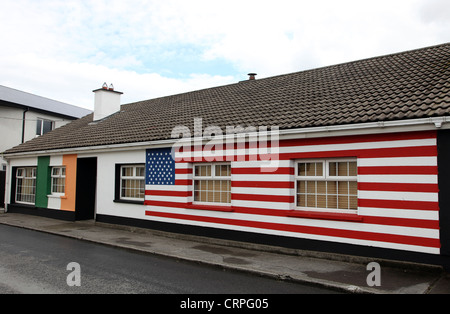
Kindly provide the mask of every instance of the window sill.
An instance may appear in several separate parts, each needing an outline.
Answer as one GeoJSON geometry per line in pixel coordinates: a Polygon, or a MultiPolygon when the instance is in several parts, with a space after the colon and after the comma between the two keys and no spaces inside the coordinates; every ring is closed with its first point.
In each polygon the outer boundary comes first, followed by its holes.
{"type": "Polygon", "coordinates": [[[66,198],[68,197],[63,194],[50,194],[46,196],[49,198],[53,198],[64,199],[68,199],[66,198]]]}
{"type": "Polygon", "coordinates": [[[114,199],[113,202],[118,203],[133,204],[140,205],[144,205],[144,201],[140,201],[128,200],[114,199]]]}
{"type": "Polygon", "coordinates": [[[363,217],[356,214],[336,213],[318,212],[312,211],[294,210],[293,210],[288,212],[287,216],[290,217],[303,218],[310,219],[333,220],[342,221],[361,222],[363,221],[363,217]]]}
{"type": "Polygon", "coordinates": [[[210,205],[192,204],[192,203],[186,205],[186,208],[190,209],[205,210],[214,211],[229,212],[233,212],[234,210],[231,205],[210,205]]]}

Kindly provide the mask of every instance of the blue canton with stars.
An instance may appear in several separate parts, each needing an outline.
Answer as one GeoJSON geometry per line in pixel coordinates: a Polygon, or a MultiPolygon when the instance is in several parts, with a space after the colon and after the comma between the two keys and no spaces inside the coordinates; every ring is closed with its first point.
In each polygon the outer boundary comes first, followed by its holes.
{"type": "Polygon", "coordinates": [[[175,185],[175,163],[172,157],[171,152],[171,148],[163,148],[159,149],[146,149],[146,185],[175,185]]]}

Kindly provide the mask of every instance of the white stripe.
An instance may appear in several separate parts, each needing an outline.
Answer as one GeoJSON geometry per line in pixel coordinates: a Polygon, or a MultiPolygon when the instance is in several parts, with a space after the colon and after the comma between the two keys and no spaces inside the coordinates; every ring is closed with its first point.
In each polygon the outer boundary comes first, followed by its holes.
{"type": "Polygon", "coordinates": [[[270,209],[283,210],[288,210],[293,209],[294,204],[289,203],[285,202],[276,202],[262,201],[240,200],[232,200],[232,205],[235,206],[241,207],[260,208],[270,209]]]}
{"type": "Polygon", "coordinates": [[[269,181],[280,182],[293,181],[294,176],[293,175],[261,174],[232,174],[232,181],[269,181]]]}
{"type": "MultiPolygon", "coordinates": [[[[231,163],[232,168],[259,168],[267,166],[267,162],[265,161],[237,161],[231,163]]],[[[281,167],[293,167],[294,165],[293,161],[289,160],[279,160],[278,166],[281,167]]]]}
{"type": "Polygon", "coordinates": [[[437,157],[396,157],[394,158],[358,158],[358,167],[384,166],[437,166],[437,157]]]}
{"type": "Polygon", "coordinates": [[[175,165],[175,169],[188,169],[192,168],[191,163],[180,162],[176,162],[175,165]]]}
{"type": "Polygon", "coordinates": [[[193,175],[191,174],[176,174],[176,180],[180,180],[191,179],[193,178],[193,175]]]}
{"type": "Polygon", "coordinates": [[[394,183],[424,183],[437,184],[438,180],[437,179],[437,175],[358,175],[358,182],[363,182],[394,183]]]}
{"type": "Polygon", "coordinates": [[[262,195],[274,195],[285,196],[289,196],[293,195],[293,192],[289,189],[281,189],[269,188],[249,187],[231,187],[231,193],[241,194],[262,195]]]}
{"type": "Polygon", "coordinates": [[[145,198],[145,200],[152,201],[157,201],[170,202],[181,203],[192,202],[192,197],[184,197],[170,196],[150,195],[146,195],[145,198]]]}
{"type": "Polygon", "coordinates": [[[438,193],[433,193],[411,192],[403,192],[381,191],[363,191],[359,190],[358,193],[358,198],[363,199],[369,199],[390,200],[413,201],[419,201],[438,202],[438,193]]]}

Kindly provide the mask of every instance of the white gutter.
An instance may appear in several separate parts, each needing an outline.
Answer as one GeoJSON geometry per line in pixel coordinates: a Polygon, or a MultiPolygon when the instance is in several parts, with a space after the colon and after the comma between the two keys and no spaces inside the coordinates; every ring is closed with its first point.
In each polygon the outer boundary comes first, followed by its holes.
{"type": "MultiPolygon", "coordinates": [[[[421,131],[441,129],[450,129],[450,125],[445,123],[450,122],[450,116],[439,117],[376,122],[353,124],[291,129],[285,129],[277,131],[268,131],[267,136],[278,135],[280,140],[298,138],[305,138],[358,135],[362,134],[385,133],[402,132],[421,131]]],[[[135,150],[152,147],[152,148],[165,147],[185,141],[193,141],[193,137],[184,139],[178,138],[172,139],[162,140],[132,143],[116,144],[87,147],[57,149],[5,154],[3,158],[8,159],[16,157],[22,157],[76,153],[92,153],[128,150],[135,150]]],[[[240,135],[238,134],[230,134],[215,138],[215,140],[226,140],[240,135]]],[[[255,132],[253,133],[245,133],[247,139],[257,135],[259,133],[255,132]]],[[[211,141],[209,138],[196,139],[196,140],[211,141]]]]}

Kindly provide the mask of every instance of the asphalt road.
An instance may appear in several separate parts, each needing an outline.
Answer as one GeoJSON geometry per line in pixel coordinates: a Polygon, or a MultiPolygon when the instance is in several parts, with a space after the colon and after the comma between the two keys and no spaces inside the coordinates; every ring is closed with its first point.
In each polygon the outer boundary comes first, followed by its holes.
{"type": "Polygon", "coordinates": [[[334,293],[324,289],[261,277],[245,273],[231,271],[209,266],[148,254],[144,254],[73,239],[4,225],[0,225],[0,294],[47,294],[181,294],[307,294],[334,293]],[[69,263],[76,263],[80,268],[68,267],[69,263]],[[67,282],[80,285],[69,286],[67,282]]]}

